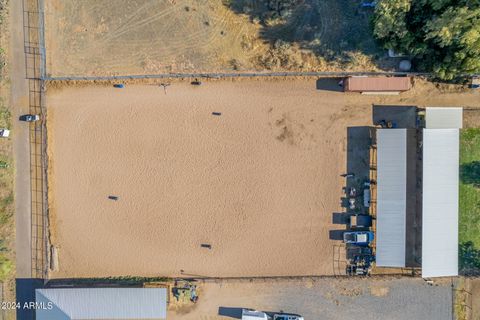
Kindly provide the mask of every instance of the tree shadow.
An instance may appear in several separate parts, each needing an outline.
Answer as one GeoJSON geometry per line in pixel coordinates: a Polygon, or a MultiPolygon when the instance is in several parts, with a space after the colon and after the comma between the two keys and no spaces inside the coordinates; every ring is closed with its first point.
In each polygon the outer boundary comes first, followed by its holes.
{"type": "Polygon", "coordinates": [[[358,63],[359,53],[375,58],[385,56],[373,38],[370,21],[374,11],[370,8],[361,8],[359,1],[343,0],[268,0],[264,1],[252,0],[226,0],[226,5],[237,14],[246,14],[252,22],[260,23],[261,27],[260,38],[272,44],[275,49],[284,49],[286,45],[297,44],[301,50],[310,50],[317,56],[321,57],[328,62],[335,61],[343,63],[358,63]]]}
{"type": "Polygon", "coordinates": [[[466,184],[470,184],[476,187],[480,188],[480,161],[471,161],[473,162],[462,164],[460,166],[460,178],[462,182],[466,184]]]}
{"type": "Polygon", "coordinates": [[[480,249],[476,248],[472,241],[468,241],[460,244],[459,249],[459,260],[460,274],[466,276],[480,276],[480,249]]]}

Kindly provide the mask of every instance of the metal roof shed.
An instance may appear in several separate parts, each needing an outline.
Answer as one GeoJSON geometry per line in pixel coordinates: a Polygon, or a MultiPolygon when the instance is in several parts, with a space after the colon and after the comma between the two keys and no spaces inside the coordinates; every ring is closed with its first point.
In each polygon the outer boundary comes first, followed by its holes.
{"type": "Polygon", "coordinates": [[[406,221],[407,199],[407,129],[379,129],[377,132],[377,213],[376,230],[377,234],[376,247],[376,265],[386,267],[404,267],[406,254],[406,221]]]}
{"type": "Polygon", "coordinates": [[[344,81],[344,91],[349,92],[400,92],[409,90],[411,87],[411,77],[385,77],[379,76],[375,77],[365,76],[353,76],[347,77],[344,81]]]}
{"type": "Polygon", "coordinates": [[[166,312],[167,290],[164,288],[71,288],[65,289],[56,288],[54,289],[37,289],[35,292],[37,304],[42,302],[44,307],[36,310],[36,320],[102,320],[106,319],[110,320],[119,319],[125,320],[130,319],[141,320],[145,319],[154,320],[162,320],[166,319],[166,312]]]}
{"type": "Polygon", "coordinates": [[[425,115],[426,125],[426,129],[447,129],[462,128],[463,124],[463,108],[437,108],[427,107],[425,115]]]}
{"type": "Polygon", "coordinates": [[[422,209],[423,213],[422,230],[422,277],[458,276],[458,208],[459,186],[459,129],[423,129],[423,196],[422,209]]]}

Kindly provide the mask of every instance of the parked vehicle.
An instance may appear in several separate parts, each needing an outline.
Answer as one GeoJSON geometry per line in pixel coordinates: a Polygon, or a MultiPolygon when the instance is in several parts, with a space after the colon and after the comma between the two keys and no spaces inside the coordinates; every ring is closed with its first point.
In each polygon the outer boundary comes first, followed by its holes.
{"type": "Polygon", "coordinates": [[[40,120],[40,116],[36,114],[28,114],[20,116],[19,120],[21,121],[30,122],[34,122],[40,120]]]}
{"type": "Polygon", "coordinates": [[[114,84],[113,87],[116,88],[124,88],[124,84],[114,84]]]}
{"type": "Polygon", "coordinates": [[[301,316],[292,314],[281,313],[279,314],[274,314],[273,319],[274,320],[303,320],[305,319],[301,316]]]}
{"type": "Polygon", "coordinates": [[[480,87],[480,77],[476,76],[473,76],[471,79],[470,88],[475,89],[479,89],[480,87]]]}
{"type": "Polygon", "coordinates": [[[365,276],[369,274],[369,268],[363,266],[351,265],[347,265],[346,267],[346,271],[347,275],[352,276],[365,276]]]}
{"type": "Polygon", "coordinates": [[[5,129],[0,129],[0,137],[9,137],[10,131],[11,130],[5,129]]]}
{"type": "Polygon", "coordinates": [[[372,217],[369,215],[359,214],[355,214],[350,217],[350,228],[356,228],[354,229],[365,228],[370,228],[372,225],[372,217]]]}
{"type": "Polygon", "coordinates": [[[374,236],[373,232],[369,231],[354,231],[352,232],[344,232],[343,237],[344,243],[350,244],[363,245],[367,245],[374,240],[374,236]]]}
{"type": "Polygon", "coordinates": [[[269,320],[269,319],[268,315],[264,312],[250,309],[242,309],[242,320],[269,320]]]}

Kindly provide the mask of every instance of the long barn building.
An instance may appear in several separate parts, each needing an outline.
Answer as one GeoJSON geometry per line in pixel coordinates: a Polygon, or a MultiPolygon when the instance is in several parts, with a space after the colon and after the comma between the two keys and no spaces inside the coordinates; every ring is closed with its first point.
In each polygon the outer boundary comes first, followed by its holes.
{"type": "Polygon", "coordinates": [[[378,267],[409,267],[422,265],[422,277],[426,278],[458,275],[458,204],[459,182],[459,130],[462,126],[462,108],[425,108],[425,127],[420,130],[403,128],[399,129],[377,129],[377,222],[376,259],[378,267]],[[421,251],[415,244],[415,232],[421,227],[421,251]]]}

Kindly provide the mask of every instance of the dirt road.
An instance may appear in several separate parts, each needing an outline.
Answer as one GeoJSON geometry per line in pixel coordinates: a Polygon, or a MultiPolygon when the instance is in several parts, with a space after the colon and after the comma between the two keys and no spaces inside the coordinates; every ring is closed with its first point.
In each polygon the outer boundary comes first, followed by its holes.
{"type": "Polygon", "coordinates": [[[14,144],[14,158],[16,170],[15,179],[15,208],[16,242],[16,278],[30,278],[32,273],[31,268],[31,204],[30,181],[30,161],[29,126],[24,123],[17,122],[18,116],[29,113],[29,91],[25,67],[24,40],[23,17],[24,12],[23,1],[10,1],[10,37],[11,41],[10,50],[10,85],[11,94],[10,99],[11,103],[13,131],[12,137],[14,144]]]}

